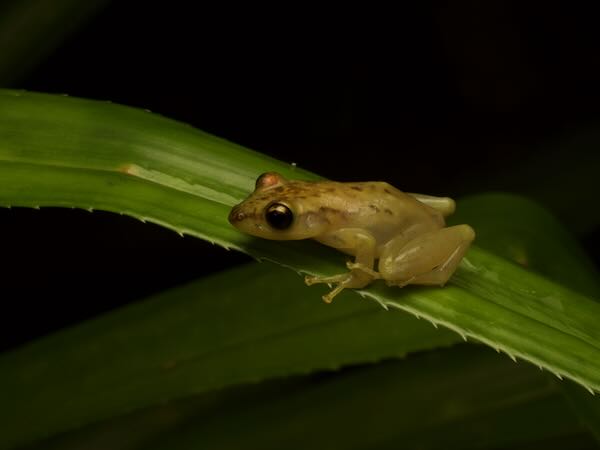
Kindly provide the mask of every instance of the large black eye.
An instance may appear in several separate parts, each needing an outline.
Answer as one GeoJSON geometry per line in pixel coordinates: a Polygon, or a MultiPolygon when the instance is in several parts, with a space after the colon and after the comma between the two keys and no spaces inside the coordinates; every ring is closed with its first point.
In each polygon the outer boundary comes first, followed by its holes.
{"type": "Polygon", "coordinates": [[[275,229],[280,230],[284,230],[290,227],[292,223],[293,219],[293,214],[291,210],[286,206],[280,203],[274,203],[267,207],[265,215],[267,221],[269,225],[275,229]]]}

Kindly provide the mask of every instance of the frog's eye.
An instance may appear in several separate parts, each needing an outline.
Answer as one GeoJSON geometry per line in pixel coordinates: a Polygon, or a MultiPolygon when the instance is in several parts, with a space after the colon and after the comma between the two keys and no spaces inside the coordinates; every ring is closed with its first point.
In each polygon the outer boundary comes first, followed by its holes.
{"type": "Polygon", "coordinates": [[[265,216],[267,223],[273,228],[279,230],[284,230],[290,227],[293,221],[293,214],[291,210],[286,206],[280,203],[274,203],[266,208],[265,216]]]}

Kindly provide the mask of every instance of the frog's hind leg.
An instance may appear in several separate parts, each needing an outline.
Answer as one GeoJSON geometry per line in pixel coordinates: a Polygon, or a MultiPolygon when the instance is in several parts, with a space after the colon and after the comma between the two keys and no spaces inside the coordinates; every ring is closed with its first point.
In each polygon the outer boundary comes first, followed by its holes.
{"type": "Polygon", "coordinates": [[[382,278],[386,280],[387,284],[401,287],[409,284],[430,285],[444,285],[453,274],[475,237],[473,229],[467,225],[459,225],[428,232],[404,244],[400,247],[388,246],[380,258],[379,269],[382,278]]]}
{"type": "Polygon", "coordinates": [[[450,198],[446,197],[438,197],[415,193],[406,193],[411,196],[420,202],[440,212],[444,217],[448,217],[450,215],[454,213],[456,205],[454,200],[450,198]]]}
{"type": "Polygon", "coordinates": [[[341,274],[326,277],[308,276],[304,279],[307,285],[311,285],[319,283],[332,284],[336,284],[336,287],[330,292],[322,297],[326,303],[331,303],[334,297],[346,288],[362,288],[369,284],[375,277],[371,274],[375,259],[376,242],[374,237],[369,233],[361,229],[349,228],[345,229],[341,229],[329,236],[324,237],[322,240],[326,244],[356,255],[355,261],[356,267],[349,272],[341,274]]]}

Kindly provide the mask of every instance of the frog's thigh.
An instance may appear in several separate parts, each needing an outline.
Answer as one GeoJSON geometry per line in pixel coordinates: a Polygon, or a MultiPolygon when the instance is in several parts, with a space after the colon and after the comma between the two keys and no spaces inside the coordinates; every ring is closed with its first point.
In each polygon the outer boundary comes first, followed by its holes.
{"type": "MultiPolygon", "coordinates": [[[[400,249],[409,242],[415,238],[430,231],[439,229],[437,228],[432,228],[432,224],[426,224],[418,223],[420,224],[415,224],[405,229],[381,247],[376,253],[375,257],[379,259],[382,255],[386,254],[386,248],[389,253],[391,248],[391,253],[395,253],[395,249],[400,249]]],[[[371,275],[372,279],[379,279],[383,277],[371,268],[373,266],[368,266],[361,264],[357,258],[356,262],[347,264],[348,268],[353,269],[359,269],[371,275]]]]}
{"type": "Polygon", "coordinates": [[[475,236],[473,229],[467,225],[459,225],[428,232],[415,238],[407,243],[400,241],[398,246],[395,246],[393,241],[386,245],[379,262],[379,271],[381,275],[389,284],[402,286],[408,284],[443,285],[453,274],[475,236]]]}

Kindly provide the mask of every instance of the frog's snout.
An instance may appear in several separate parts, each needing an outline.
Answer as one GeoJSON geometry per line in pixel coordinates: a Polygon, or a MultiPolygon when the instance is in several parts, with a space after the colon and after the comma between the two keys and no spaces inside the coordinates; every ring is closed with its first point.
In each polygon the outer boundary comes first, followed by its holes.
{"type": "Polygon", "coordinates": [[[245,218],[246,218],[246,214],[240,210],[239,205],[234,207],[233,207],[228,217],[229,222],[234,226],[245,218]]]}

